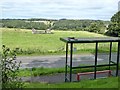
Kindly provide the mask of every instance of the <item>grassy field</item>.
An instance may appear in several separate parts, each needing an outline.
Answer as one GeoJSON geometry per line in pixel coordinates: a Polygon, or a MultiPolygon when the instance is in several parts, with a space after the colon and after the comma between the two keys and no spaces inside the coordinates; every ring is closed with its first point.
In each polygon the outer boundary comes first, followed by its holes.
{"type": "MultiPolygon", "coordinates": [[[[60,42],[60,37],[106,37],[106,36],[99,34],[92,33],[84,31],[53,31],[52,30],[53,34],[32,34],[31,30],[21,29],[17,29],[11,28],[13,29],[6,28],[2,28],[0,29],[2,32],[2,44],[6,45],[6,46],[11,48],[13,49],[17,48],[19,52],[19,54],[26,55],[44,55],[53,54],[51,55],[56,54],[63,54],[65,50],[65,42],[64,44],[61,40],[60,42]]],[[[77,48],[78,51],[73,53],[90,53],[94,52],[95,46],[95,44],[75,44],[74,47],[77,48]]],[[[108,50],[109,44],[107,43],[105,44],[99,44],[100,51],[108,51],[109,49],[108,50]]],[[[116,50],[116,44],[114,44],[113,52],[114,51],[116,50]]]]}
{"type": "Polygon", "coordinates": [[[65,83],[54,84],[40,83],[25,83],[25,85],[26,87],[24,88],[116,88],[117,90],[118,86],[118,77],[112,77],[108,78],[101,79],[91,80],[86,80],[79,82],[65,83]]]}

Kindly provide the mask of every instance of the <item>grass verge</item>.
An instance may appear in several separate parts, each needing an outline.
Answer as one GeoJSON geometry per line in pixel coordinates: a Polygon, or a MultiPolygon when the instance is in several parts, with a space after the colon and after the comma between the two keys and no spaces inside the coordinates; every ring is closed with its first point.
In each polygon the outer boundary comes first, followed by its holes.
{"type": "MultiPolygon", "coordinates": [[[[48,75],[58,73],[64,73],[65,72],[65,68],[45,68],[41,67],[43,68],[39,68],[25,69],[21,69],[18,74],[18,76],[25,76],[23,77],[31,76],[35,76],[48,75]]],[[[74,68],[73,73],[84,72],[89,72],[94,71],[94,68],[83,68],[79,69],[75,69],[74,68]]],[[[109,70],[109,67],[107,66],[103,66],[105,67],[97,68],[98,71],[105,70],[109,70]]],[[[111,70],[115,70],[117,68],[115,66],[111,66],[111,70]]],[[[119,67],[120,69],[120,64],[119,67]]],[[[68,69],[68,71],[69,71],[69,70],[68,69]]]]}
{"type": "Polygon", "coordinates": [[[111,77],[109,78],[103,78],[105,79],[101,78],[103,79],[90,80],[86,80],[79,82],[65,83],[54,84],[42,83],[25,83],[25,85],[26,87],[24,88],[118,88],[118,77],[111,77]]]}

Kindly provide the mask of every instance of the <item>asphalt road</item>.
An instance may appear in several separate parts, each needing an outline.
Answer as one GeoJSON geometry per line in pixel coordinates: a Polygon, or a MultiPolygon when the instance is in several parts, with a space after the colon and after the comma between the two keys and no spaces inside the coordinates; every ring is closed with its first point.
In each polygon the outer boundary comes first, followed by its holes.
{"type": "MultiPolygon", "coordinates": [[[[23,62],[21,63],[21,67],[19,68],[26,68],[41,67],[52,68],[61,67],[65,67],[65,55],[56,55],[54,56],[27,56],[17,57],[16,60],[17,62],[21,62],[19,61],[23,62]]],[[[73,55],[73,66],[77,66],[81,64],[90,64],[88,65],[92,64],[91,65],[95,63],[95,58],[94,54],[91,54],[87,55],[73,55]]],[[[109,54],[101,53],[103,54],[98,54],[98,63],[96,64],[104,64],[108,63],[109,59],[109,54]]],[[[112,61],[115,61],[115,63],[117,59],[117,55],[116,53],[112,53],[112,61]]],[[[68,58],[68,65],[70,61],[68,58]]]]}

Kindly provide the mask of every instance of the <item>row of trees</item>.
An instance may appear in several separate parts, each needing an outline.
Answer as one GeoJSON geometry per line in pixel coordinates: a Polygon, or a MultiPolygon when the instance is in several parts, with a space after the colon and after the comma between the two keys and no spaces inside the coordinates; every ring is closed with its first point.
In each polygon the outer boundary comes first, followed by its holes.
{"type": "Polygon", "coordinates": [[[31,18],[29,19],[25,19],[28,21],[58,21],[55,19],[50,19],[38,18],[31,18]]]}
{"type": "Polygon", "coordinates": [[[104,22],[105,24],[105,21],[95,20],[69,20],[65,19],[55,20],[48,20],[47,22],[50,22],[46,24],[45,22],[44,24],[44,20],[46,22],[46,18],[45,20],[44,18],[42,22],[42,19],[25,19],[27,20],[23,19],[22,20],[18,19],[3,19],[2,21],[2,25],[3,27],[12,28],[18,28],[29,29],[33,28],[41,30],[44,30],[48,28],[56,30],[71,30],[78,31],[82,30],[83,31],[87,31],[99,33],[104,33],[105,27],[104,22]]]}
{"type": "Polygon", "coordinates": [[[47,29],[49,26],[50,25],[47,25],[43,22],[33,22],[29,21],[29,22],[25,20],[4,20],[6,19],[2,20],[2,27],[12,28],[16,28],[29,29],[33,28],[43,30],[47,29]]]}
{"type": "Polygon", "coordinates": [[[68,30],[71,29],[69,30],[81,31],[79,30],[92,32],[99,33],[104,33],[106,28],[105,24],[106,22],[105,21],[97,20],[60,20],[58,21],[54,24],[53,30],[54,29],[64,30],[68,30]]]}

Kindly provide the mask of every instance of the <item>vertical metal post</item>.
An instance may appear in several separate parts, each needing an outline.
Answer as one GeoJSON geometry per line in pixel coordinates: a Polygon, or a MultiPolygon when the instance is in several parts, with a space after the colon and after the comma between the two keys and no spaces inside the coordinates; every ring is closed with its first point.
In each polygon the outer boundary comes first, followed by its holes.
{"type": "Polygon", "coordinates": [[[96,42],[96,46],[95,53],[95,62],[94,75],[94,79],[96,79],[96,75],[97,65],[97,58],[98,46],[98,42],[96,42]]]}
{"type": "Polygon", "coordinates": [[[73,47],[73,43],[71,43],[70,48],[70,83],[72,80],[72,59],[73,47]]]}
{"type": "Polygon", "coordinates": [[[120,41],[119,40],[118,45],[117,58],[117,65],[116,72],[116,76],[118,76],[119,64],[119,58],[120,46],[120,41]]]}
{"type": "Polygon", "coordinates": [[[109,69],[110,71],[110,67],[111,57],[112,46],[112,42],[110,42],[110,47],[109,58],[109,69]]]}
{"type": "Polygon", "coordinates": [[[65,83],[67,80],[67,66],[68,54],[68,43],[66,43],[66,57],[65,70],[65,83]]]}

